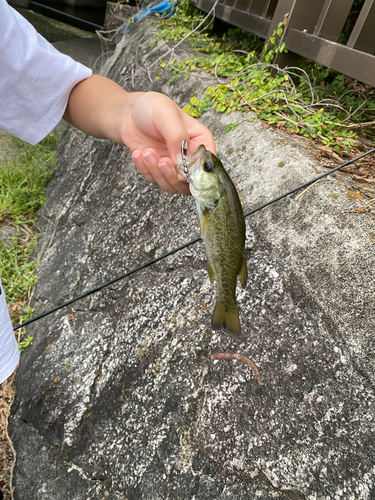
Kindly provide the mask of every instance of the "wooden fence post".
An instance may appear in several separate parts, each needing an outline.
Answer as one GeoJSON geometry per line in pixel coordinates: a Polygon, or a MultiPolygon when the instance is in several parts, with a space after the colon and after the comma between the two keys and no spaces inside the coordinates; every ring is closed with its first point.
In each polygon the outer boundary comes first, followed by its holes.
{"type": "Polygon", "coordinates": [[[322,38],[336,42],[337,42],[344,26],[354,0],[341,0],[338,2],[334,0],[326,0],[320,16],[315,27],[313,34],[322,38]]]}
{"type": "Polygon", "coordinates": [[[374,0],[366,0],[363,6],[359,16],[346,46],[368,53],[373,54],[375,50],[375,38],[374,34],[375,14],[375,4],[374,0]]]}
{"type": "MultiPolygon", "coordinates": [[[[265,46],[277,28],[278,24],[283,20],[286,15],[288,15],[290,23],[290,17],[293,10],[295,3],[299,0],[279,0],[276,7],[267,35],[265,43],[265,46]]],[[[292,52],[277,54],[275,58],[274,63],[281,67],[290,66],[294,65],[297,61],[299,56],[292,52]]],[[[280,40],[279,43],[283,43],[287,29],[286,27],[280,40]]],[[[276,74],[276,70],[272,70],[272,74],[276,74]]],[[[269,44],[268,47],[269,50],[269,44]]]]}
{"type": "MultiPolygon", "coordinates": [[[[314,33],[317,24],[321,16],[322,11],[325,4],[329,7],[327,0],[279,0],[267,37],[267,41],[277,27],[278,23],[282,21],[286,13],[288,13],[288,24],[284,31],[279,43],[280,45],[286,40],[288,29],[293,28],[310,33],[314,33]]],[[[277,54],[273,63],[282,67],[295,65],[300,56],[290,51],[286,53],[277,54]]]]}

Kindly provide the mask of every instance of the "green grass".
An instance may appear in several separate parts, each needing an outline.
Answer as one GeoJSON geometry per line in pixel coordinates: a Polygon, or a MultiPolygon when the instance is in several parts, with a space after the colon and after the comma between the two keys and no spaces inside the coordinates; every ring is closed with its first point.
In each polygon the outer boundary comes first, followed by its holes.
{"type": "MultiPolygon", "coordinates": [[[[37,243],[37,234],[35,230],[36,212],[46,200],[46,184],[53,175],[55,166],[55,148],[57,141],[56,133],[51,133],[35,147],[14,138],[11,139],[11,159],[4,158],[0,163],[0,227],[10,226],[14,231],[14,236],[7,242],[0,240],[0,272],[11,317],[13,324],[26,320],[31,316],[32,310],[27,304],[31,292],[36,282],[37,259],[30,257],[37,243]]],[[[24,347],[25,342],[20,342],[20,348],[24,347]]],[[[25,343],[29,345],[30,341],[25,343]]]]}
{"type": "Polygon", "coordinates": [[[53,174],[56,139],[55,134],[51,134],[35,146],[31,146],[17,139],[13,139],[16,152],[16,156],[9,161],[5,158],[0,164],[0,222],[5,220],[11,222],[16,225],[29,225],[35,222],[35,214],[38,208],[46,201],[45,194],[45,188],[46,184],[53,174]]]}

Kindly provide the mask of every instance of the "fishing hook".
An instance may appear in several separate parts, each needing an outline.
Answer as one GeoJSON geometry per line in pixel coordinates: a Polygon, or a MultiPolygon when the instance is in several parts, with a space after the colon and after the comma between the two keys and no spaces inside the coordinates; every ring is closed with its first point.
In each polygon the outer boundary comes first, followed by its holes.
{"type": "Polygon", "coordinates": [[[188,183],[190,183],[191,182],[190,175],[188,171],[187,162],[187,141],[185,138],[182,142],[181,151],[182,160],[182,164],[184,169],[184,173],[188,183]]]}

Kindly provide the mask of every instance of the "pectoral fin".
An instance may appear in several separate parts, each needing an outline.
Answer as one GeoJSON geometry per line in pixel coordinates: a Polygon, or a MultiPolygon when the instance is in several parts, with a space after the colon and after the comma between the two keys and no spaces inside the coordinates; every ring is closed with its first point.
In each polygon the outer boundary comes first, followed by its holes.
{"type": "Polygon", "coordinates": [[[215,279],[215,273],[207,257],[207,268],[211,284],[212,283],[213,283],[215,279]]]}
{"type": "Polygon", "coordinates": [[[207,228],[207,214],[203,212],[204,213],[201,213],[199,217],[199,221],[200,225],[202,239],[205,236],[207,228]]]}
{"type": "Polygon", "coordinates": [[[243,256],[241,267],[240,271],[238,275],[243,288],[245,288],[247,281],[247,275],[248,277],[247,270],[247,265],[245,257],[243,256]]]}

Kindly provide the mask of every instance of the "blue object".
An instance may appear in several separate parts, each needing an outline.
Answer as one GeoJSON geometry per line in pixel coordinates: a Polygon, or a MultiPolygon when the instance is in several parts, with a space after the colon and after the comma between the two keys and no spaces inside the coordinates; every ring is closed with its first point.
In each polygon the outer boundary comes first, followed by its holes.
{"type": "Polygon", "coordinates": [[[161,15],[164,14],[166,15],[162,17],[168,18],[174,15],[175,11],[175,7],[177,2],[173,1],[163,0],[163,1],[151,7],[147,7],[140,10],[129,22],[125,27],[125,32],[129,28],[131,24],[139,21],[145,17],[149,15],[153,15],[157,14],[161,15]]]}

